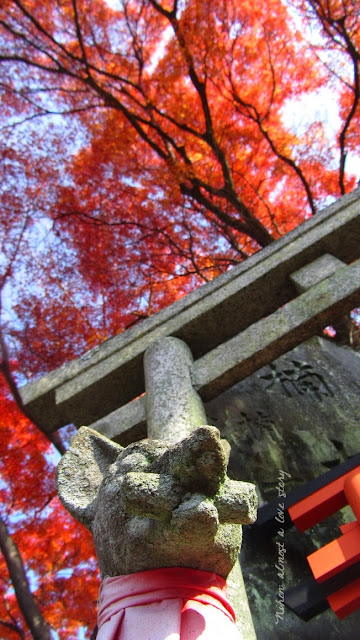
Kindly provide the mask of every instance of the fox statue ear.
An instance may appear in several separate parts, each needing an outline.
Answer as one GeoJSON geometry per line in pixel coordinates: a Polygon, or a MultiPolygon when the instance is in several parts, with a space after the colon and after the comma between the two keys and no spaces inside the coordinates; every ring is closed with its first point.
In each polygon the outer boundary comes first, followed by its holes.
{"type": "Polygon", "coordinates": [[[124,448],[88,427],[81,427],[73,439],[69,449],[64,455],[58,466],[57,473],[57,487],[60,500],[73,517],[89,528],[95,514],[94,508],[97,495],[101,482],[109,467],[117,458],[124,448]]]}

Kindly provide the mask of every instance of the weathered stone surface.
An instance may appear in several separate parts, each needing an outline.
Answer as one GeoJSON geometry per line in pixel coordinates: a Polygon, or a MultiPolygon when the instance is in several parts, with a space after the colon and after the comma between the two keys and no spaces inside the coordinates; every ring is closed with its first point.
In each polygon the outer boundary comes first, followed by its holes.
{"type": "Polygon", "coordinates": [[[203,426],[194,431],[189,437],[174,445],[159,441],[145,440],[123,448],[85,427],[79,430],[58,468],[58,493],[65,507],[92,532],[102,575],[116,576],[159,567],[182,566],[206,570],[227,577],[237,559],[241,543],[241,523],[255,522],[257,500],[254,486],[244,482],[236,483],[226,478],[226,469],[230,448],[220,438],[219,432],[215,427],[203,426]]]}
{"type": "Polygon", "coordinates": [[[209,421],[220,427],[222,435],[231,443],[230,470],[232,477],[238,477],[241,469],[241,477],[250,482],[256,481],[264,501],[272,500],[277,483],[279,468],[291,473],[291,488],[315,477],[360,451],[360,354],[322,338],[314,338],[273,362],[206,405],[209,421]]]}
{"type": "Polygon", "coordinates": [[[163,440],[174,443],[180,440],[195,428],[206,423],[207,419],[202,401],[192,385],[192,374],[193,358],[189,347],[182,341],[177,338],[167,337],[152,344],[145,353],[144,362],[146,398],[147,431],[150,438],[163,440]]]}
{"type": "Polygon", "coordinates": [[[145,389],[142,367],[143,354],[152,342],[166,335],[174,335],[184,340],[190,346],[193,356],[197,359],[294,298],[296,291],[289,278],[290,274],[327,252],[348,263],[360,257],[360,227],[359,188],[332,205],[247,261],[122,334],[111,339],[83,356],[46,376],[23,387],[21,391],[24,402],[36,421],[47,431],[71,422],[78,425],[95,422],[142,393],[145,389]]]}
{"type": "Polygon", "coordinates": [[[329,254],[325,254],[318,258],[311,263],[303,267],[290,275],[290,280],[292,281],[299,293],[303,293],[313,286],[335,273],[340,268],[344,266],[344,263],[337,258],[329,254]]]}
{"type": "Polygon", "coordinates": [[[218,496],[215,497],[214,503],[218,511],[219,519],[221,523],[250,524],[253,522],[253,514],[249,506],[252,502],[253,498],[253,489],[251,483],[231,480],[227,478],[220,488],[218,496]]]}
{"type": "MultiPolygon", "coordinates": [[[[245,483],[234,483],[225,477],[225,473],[231,448],[225,439],[219,443],[217,431],[199,428],[195,438],[183,440],[188,435],[203,422],[207,421],[204,407],[200,398],[194,389],[192,372],[193,358],[189,347],[178,338],[168,337],[158,341],[148,348],[145,354],[144,363],[146,391],[146,411],[148,419],[148,434],[154,438],[160,437],[168,442],[178,442],[175,457],[172,450],[168,456],[163,455],[162,466],[163,474],[158,477],[169,477],[166,473],[170,471],[178,484],[181,479],[183,487],[189,491],[188,497],[182,501],[172,514],[171,524],[183,535],[192,537],[193,530],[198,530],[198,539],[202,538],[204,546],[207,542],[209,534],[215,536],[220,524],[239,524],[247,522],[255,516],[249,507],[253,498],[253,486],[245,483]],[[209,498],[212,494],[216,495],[212,502],[209,498]]],[[[241,632],[244,640],[255,640],[255,634],[238,559],[231,572],[232,587],[238,586],[234,595],[238,609],[237,625],[241,632]]],[[[176,492],[175,487],[171,491],[171,500],[176,492]]],[[[163,490],[159,481],[159,493],[163,490]]]]}
{"type": "MultiPolygon", "coordinates": [[[[360,451],[360,354],[321,338],[313,339],[276,360],[206,405],[208,420],[220,427],[222,435],[231,443],[229,470],[230,477],[256,482],[260,503],[276,501],[282,504],[279,489],[286,492],[314,478],[360,451]],[[280,470],[285,472],[283,480],[280,479],[280,470]]],[[[360,611],[341,621],[330,611],[306,623],[285,609],[284,616],[276,621],[275,612],[280,611],[279,598],[279,587],[284,582],[285,588],[294,586],[311,575],[305,556],[340,535],[339,524],[354,517],[349,507],[301,535],[293,528],[286,531],[284,537],[278,536],[272,539],[245,527],[240,559],[255,628],[258,640],[311,640],[315,639],[332,640],[357,640],[360,621],[360,611]],[[278,564],[279,550],[277,543],[283,543],[286,550],[284,580],[279,575],[278,564]]]]}
{"type": "MultiPolygon", "coordinates": [[[[190,378],[198,391],[199,396],[205,400],[211,399],[263,366],[271,362],[292,347],[315,334],[360,303],[360,260],[348,267],[336,258],[327,254],[293,274],[291,278],[296,286],[303,294],[282,307],[273,314],[252,325],[230,340],[221,345],[193,363],[187,360],[186,377],[178,368],[178,360],[174,359],[172,374],[179,387],[179,406],[183,405],[183,420],[178,421],[177,434],[181,434],[181,425],[189,424],[192,412],[196,415],[199,405],[199,398],[194,390],[188,391],[190,378]]],[[[152,407],[144,396],[139,398],[92,425],[92,428],[125,444],[129,441],[129,435],[142,426],[146,412],[146,402],[153,413],[156,406],[152,407]]],[[[176,431],[176,420],[169,419],[166,427],[167,404],[176,400],[176,385],[170,382],[171,377],[164,375],[160,378],[161,361],[159,357],[156,374],[149,378],[154,380],[158,392],[163,391],[163,397],[155,396],[158,414],[161,403],[164,407],[164,418],[158,422],[172,434],[173,441],[177,440],[176,431]],[[164,392],[167,388],[167,396],[164,392]]],[[[160,430],[156,420],[150,416],[150,424],[159,434],[160,430]]],[[[166,338],[157,344],[161,344],[166,340],[183,343],[174,338],[166,338]]],[[[201,424],[201,412],[198,412],[197,424],[201,424]]],[[[173,356],[170,349],[168,359],[171,363],[173,356]]]]}
{"type": "Polygon", "coordinates": [[[360,259],[351,265],[342,267],[330,276],[325,278],[271,315],[252,325],[230,340],[220,345],[194,363],[194,384],[203,400],[209,400],[252,373],[318,332],[333,321],[334,322],[360,303],[360,259]]]}
{"type": "Polygon", "coordinates": [[[229,599],[235,611],[237,623],[237,625],[242,633],[244,640],[256,640],[256,635],[249,609],[249,605],[247,595],[239,561],[237,560],[227,579],[227,584],[229,599]]]}
{"type": "Polygon", "coordinates": [[[108,438],[118,442],[124,446],[136,441],[147,437],[146,408],[146,396],[143,395],[133,401],[123,406],[97,421],[88,426],[108,438]]]}
{"type": "Polygon", "coordinates": [[[76,435],[76,446],[71,448],[69,452],[63,458],[60,463],[57,476],[57,486],[58,492],[66,507],[75,518],[84,524],[92,521],[95,515],[96,504],[99,487],[109,466],[113,463],[124,448],[97,434],[94,438],[90,429],[79,429],[76,435]]]}

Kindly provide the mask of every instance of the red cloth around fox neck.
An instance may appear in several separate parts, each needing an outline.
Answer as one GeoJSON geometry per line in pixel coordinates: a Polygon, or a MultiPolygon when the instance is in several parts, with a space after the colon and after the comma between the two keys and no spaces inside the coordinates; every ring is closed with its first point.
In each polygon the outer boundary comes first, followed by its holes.
{"type": "Polygon", "coordinates": [[[226,580],[216,574],[193,569],[176,567],[150,570],[123,576],[105,578],[100,589],[98,607],[98,640],[241,640],[242,636],[235,624],[235,614],[227,598],[226,580]]]}

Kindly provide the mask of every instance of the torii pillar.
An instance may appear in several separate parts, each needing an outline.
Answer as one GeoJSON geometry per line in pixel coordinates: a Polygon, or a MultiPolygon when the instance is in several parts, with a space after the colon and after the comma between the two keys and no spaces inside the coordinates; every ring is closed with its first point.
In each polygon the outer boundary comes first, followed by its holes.
{"type": "MultiPolygon", "coordinates": [[[[187,437],[199,426],[208,424],[204,406],[200,397],[193,387],[192,380],[193,357],[189,348],[183,341],[172,337],[166,337],[152,344],[145,353],[144,361],[146,396],[147,429],[149,438],[163,440],[173,444],[187,437]]],[[[235,610],[238,626],[242,633],[244,640],[257,640],[252,620],[239,561],[238,559],[227,580],[229,596],[235,610]]]]}
{"type": "Polygon", "coordinates": [[[193,361],[191,352],[185,343],[175,337],[167,337],[152,344],[145,354],[145,380],[146,384],[149,438],[124,448],[87,427],[80,429],[58,466],[57,486],[60,499],[70,513],[91,530],[103,580],[100,589],[98,612],[99,640],[147,638],[165,640],[170,636],[190,640],[202,637],[213,640],[223,633],[230,640],[254,640],[255,635],[238,560],[242,537],[241,524],[252,524],[256,518],[257,499],[254,484],[231,480],[226,474],[230,448],[216,427],[206,425],[206,414],[201,400],[192,385],[191,374],[193,361]],[[237,603],[236,609],[228,599],[227,580],[231,572],[230,590],[237,603]]]}

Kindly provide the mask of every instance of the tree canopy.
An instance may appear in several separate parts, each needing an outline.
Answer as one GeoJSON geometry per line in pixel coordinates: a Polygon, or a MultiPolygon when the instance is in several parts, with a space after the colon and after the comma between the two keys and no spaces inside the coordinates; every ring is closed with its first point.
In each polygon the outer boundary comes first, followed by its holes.
{"type": "Polygon", "coordinates": [[[174,0],[2,0],[0,11],[0,124],[1,200],[0,255],[1,331],[0,493],[1,497],[0,556],[0,635],[7,638],[89,638],[95,623],[95,599],[99,580],[90,536],[64,512],[55,495],[54,470],[58,457],[66,448],[71,427],[49,438],[26,417],[17,386],[62,364],[161,308],[252,255],[355,186],[360,133],[360,0],[174,0]],[[31,615],[24,619],[24,596],[31,615]]]}

